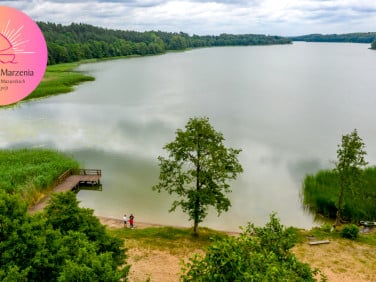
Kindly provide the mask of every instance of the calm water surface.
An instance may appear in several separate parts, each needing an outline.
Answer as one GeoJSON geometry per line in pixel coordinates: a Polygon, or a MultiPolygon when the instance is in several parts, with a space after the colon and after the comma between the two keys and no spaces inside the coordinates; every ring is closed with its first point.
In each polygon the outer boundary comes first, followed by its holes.
{"type": "Polygon", "coordinates": [[[78,69],[96,77],[96,81],[80,85],[73,93],[21,104],[14,108],[0,110],[0,148],[29,147],[54,148],[72,155],[86,168],[99,168],[103,170],[103,192],[81,191],[78,196],[82,206],[94,209],[97,215],[121,218],[123,213],[134,213],[138,221],[189,226],[186,215],[179,212],[168,213],[173,196],[153,192],[150,187],[157,183],[159,171],[157,157],[164,153],[161,147],[174,139],[175,129],[184,127],[189,117],[208,116],[213,126],[225,136],[227,146],[244,149],[239,157],[245,172],[232,184],[231,210],[219,217],[212,211],[203,225],[221,229],[234,230],[250,221],[256,224],[264,224],[272,211],[276,211],[284,224],[307,228],[314,225],[313,218],[302,209],[299,196],[304,176],[323,168],[331,168],[341,136],[356,128],[366,144],[370,165],[376,165],[376,131],[374,125],[376,118],[376,52],[369,50],[367,44],[342,44],[296,43],[288,46],[238,47],[210,48],[150,57],[136,58],[81,65],[78,69]]]}

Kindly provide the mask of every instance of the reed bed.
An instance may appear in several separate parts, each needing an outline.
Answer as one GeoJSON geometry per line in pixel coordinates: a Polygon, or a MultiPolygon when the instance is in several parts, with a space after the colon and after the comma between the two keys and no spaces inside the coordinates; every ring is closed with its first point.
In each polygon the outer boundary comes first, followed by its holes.
{"type": "Polygon", "coordinates": [[[0,189],[4,190],[9,193],[21,195],[29,206],[37,201],[46,193],[53,188],[55,180],[68,169],[77,169],[79,166],[78,162],[72,158],[60,152],[46,149],[19,149],[15,150],[0,150],[0,189]]]}
{"type": "MultiPolygon", "coordinates": [[[[322,215],[328,218],[334,219],[336,215],[339,193],[339,183],[338,174],[332,170],[322,170],[314,175],[307,175],[304,181],[303,188],[303,200],[304,204],[311,212],[322,215]]],[[[376,221],[376,167],[370,167],[363,170],[362,178],[358,180],[358,185],[354,185],[345,189],[343,210],[341,212],[343,219],[350,222],[356,223],[362,220],[376,221]]]]}

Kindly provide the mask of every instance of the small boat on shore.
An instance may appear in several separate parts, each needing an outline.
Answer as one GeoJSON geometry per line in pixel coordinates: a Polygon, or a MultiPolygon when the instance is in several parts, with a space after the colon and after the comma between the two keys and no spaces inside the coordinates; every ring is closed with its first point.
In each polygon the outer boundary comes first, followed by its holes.
{"type": "Polygon", "coordinates": [[[370,227],[374,227],[376,226],[376,222],[368,221],[361,221],[359,222],[361,226],[370,227]]]}

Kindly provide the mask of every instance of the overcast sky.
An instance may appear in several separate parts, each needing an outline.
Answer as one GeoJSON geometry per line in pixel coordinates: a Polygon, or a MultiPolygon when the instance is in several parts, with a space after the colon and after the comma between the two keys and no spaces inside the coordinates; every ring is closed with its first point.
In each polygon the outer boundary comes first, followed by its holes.
{"type": "Polygon", "coordinates": [[[36,21],[54,22],[63,24],[78,23],[86,23],[107,28],[139,31],[152,30],[159,30],[173,32],[183,32],[201,35],[227,33],[239,34],[250,33],[278,35],[300,35],[314,33],[324,33],[376,32],[376,0],[99,0],[95,1],[53,0],[4,1],[0,0],[0,5],[14,7],[26,13],[36,21]]]}

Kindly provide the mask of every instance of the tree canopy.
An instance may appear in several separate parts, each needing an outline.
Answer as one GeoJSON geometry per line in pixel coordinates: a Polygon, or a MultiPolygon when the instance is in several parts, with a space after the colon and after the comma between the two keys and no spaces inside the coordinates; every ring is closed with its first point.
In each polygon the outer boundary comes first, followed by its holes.
{"type": "Polygon", "coordinates": [[[123,266],[125,258],[122,241],[108,235],[105,229],[93,215],[93,210],[80,208],[73,192],[56,194],[51,200],[46,212],[31,216],[26,211],[26,207],[17,196],[8,194],[0,189],[0,281],[7,281],[118,281],[127,276],[129,266],[123,266]]]}
{"type": "Polygon", "coordinates": [[[207,214],[208,207],[213,206],[219,214],[223,211],[227,211],[231,204],[225,194],[230,192],[230,186],[227,180],[236,179],[237,175],[243,171],[237,157],[241,150],[230,148],[226,148],[223,143],[224,139],[223,135],[215,130],[210,124],[208,118],[191,118],[186,125],[185,130],[177,129],[175,140],[163,147],[170,155],[166,158],[161,156],[158,158],[160,169],[159,183],[152,188],[159,192],[164,190],[171,194],[176,194],[179,198],[174,201],[170,210],[173,211],[179,206],[189,215],[189,219],[194,221],[194,233],[197,234],[198,230],[198,224],[203,221],[207,214]]]}
{"type": "Polygon", "coordinates": [[[304,35],[300,36],[290,37],[293,41],[297,41],[318,42],[339,42],[362,43],[370,43],[375,40],[376,36],[376,32],[368,32],[364,33],[358,33],[336,34],[312,34],[304,35]]]}

